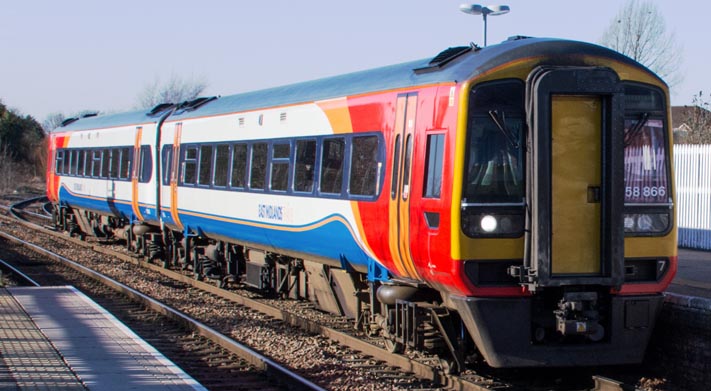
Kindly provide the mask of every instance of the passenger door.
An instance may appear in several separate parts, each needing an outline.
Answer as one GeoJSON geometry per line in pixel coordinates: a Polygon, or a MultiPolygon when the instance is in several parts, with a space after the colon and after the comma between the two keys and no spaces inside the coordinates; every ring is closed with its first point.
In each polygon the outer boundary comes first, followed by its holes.
{"type": "Polygon", "coordinates": [[[391,152],[392,166],[389,208],[389,245],[390,253],[399,275],[405,277],[419,279],[413,260],[410,245],[410,203],[412,160],[415,138],[415,126],[417,106],[417,94],[413,93],[397,96],[393,148],[391,152]]]}
{"type": "Polygon", "coordinates": [[[139,206],[140,201],[139,192],[140,187],[139,184],[140,160],[140,151],[143,132],[143,127],[138,126],[136,130],[134,141],[134,147],[133,156],[131,182],[132,180],[132,208],[135,219],[142,222],[144,219],[139,206]]]}

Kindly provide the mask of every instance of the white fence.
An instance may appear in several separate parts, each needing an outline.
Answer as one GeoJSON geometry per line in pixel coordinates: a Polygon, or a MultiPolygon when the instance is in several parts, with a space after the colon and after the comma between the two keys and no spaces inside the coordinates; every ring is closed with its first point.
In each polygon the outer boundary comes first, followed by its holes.
{"type": "Polygon", "coordinates": [[[678,205],[677,212],[679,232],[678,245],[682,247],[711,250],[711,145],[674,145],[674,156],[677,200],[678,205]]]}

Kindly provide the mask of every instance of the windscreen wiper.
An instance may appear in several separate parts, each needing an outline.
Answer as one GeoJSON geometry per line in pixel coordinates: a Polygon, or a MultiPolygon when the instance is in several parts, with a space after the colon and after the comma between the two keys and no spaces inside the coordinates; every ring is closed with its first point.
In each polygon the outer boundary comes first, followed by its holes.
{"type": "Polygon", "coordinates": [[[638,122],[636,122],[632,128],[625,134],[624,139],[624,147],[629,146],[631,143],[637,136],[640,132],[642,128],[647,122],[650,114],[647,112],[643,112],[638,122]]]}
{"type": "Polygon", "coordinates": [[[505,114],[502,110],[500,117],[498,110],[489,110],[488,113],[493,122],[506,138],[511,146],[517,149],[519,148],[519,143],[514,139],[513,135],[506,125],[505,114]]]}

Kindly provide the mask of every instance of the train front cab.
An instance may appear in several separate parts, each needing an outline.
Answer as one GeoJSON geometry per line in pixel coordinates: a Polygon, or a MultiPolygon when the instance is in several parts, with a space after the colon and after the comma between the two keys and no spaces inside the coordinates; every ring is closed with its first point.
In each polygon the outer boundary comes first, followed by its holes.
{"type": "Polygon", "coordinates": [[[453,259],[463,259],[462,276],[472,287],[472,294],[450,297],[483,357],[493,367],[565,366],[640,363],[663,300],[661,292],[670,282],[676,270],[676,250],[667,101],[663,83],[647,73],[619,65],[626,75],[637,75],[637,81],[621,81],[615,69],[599,66],[571,67],[535,67],[526,77],[474,82],[462,98],[468,110],[464,120],[467,133],[463,156],[461,208],[453,208],[453,220],[460,222],[458,243],[453,242],[453,259]]]}

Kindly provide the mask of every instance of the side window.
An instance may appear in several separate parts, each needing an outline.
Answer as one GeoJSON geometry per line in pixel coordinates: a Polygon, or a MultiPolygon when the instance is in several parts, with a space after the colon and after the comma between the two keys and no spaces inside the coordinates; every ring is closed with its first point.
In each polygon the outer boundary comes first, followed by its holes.
{"type": "Polygon", "coordinates": [[[111,160],[111,150],[105,148],[102,152],[102,161],[101,178],[108,178],[111,160]]]}
{"type": "Polygon", "coordinates": [[[74,175],[76,175],[76,160],[78,155],[78,151],[74,150],[73,149],[70,153],[69,157],[70,163],[69,174],[74,175]]]}
{"type": "Polygon", "coordinates": [[[65,175],[69,175],[69,165],[71,158],[70,150],[66,149],[64,151],[64,159],[63,163],[62,172],[65,175]]]}
{"type": "Polygon", "coordinates": [[[441,189],[443,162],[444,146],[445,134],[431,134],[427,136],[427,146],[425,168],[425,176],[423,197],[428,198],[439,198],[441,193],[441,189]]]}
{"type": "Polygon", "coordinates": [[[147,145],[143,145],[140,150],[141,156],[140,167],[139,182],[146,183],[150,181],[152,174],[153,160],[152,158],[151,147],[147,145]]]}
{"type": "Polygon", "coordinates": [[[71,166],[72,154],[72,150],[65,150],[64,163],[64,168],[63,168],[65,175],[71,175],[71,166]]]}
{"type": "Polygon", "coordinates": [[[93,150],[92,153],[92,163],[91,176],[95,178],[100,176],[101,164],[101,150],[93,150]]]}
{"type": "Polygon", "coordinates": [[[349,193],[352,195],[376,195],[376,184],[378,168],[378,136],[365,136],[363,137],[354,137],[352,140],[352,146],[349,183],[349,193]]]}
{"type": "Polygon", "coordinates": [[[198,150],[196,146],[190,146],[185,148],[183,167],[182,180],[182,184],[193,185],[196,183],[197,175],[197,160],[198,150]]]}
{"type": "Polygon", "coordinates": [[[71,150],[65,150],[64,155],[64,163],[63,172],[65,175],[69,175],[70,173],[71,154],[71,150]]]}
{"type": "Polygon", "coordinates": [[[294,190],[298,192],[313,192],[313,187],[316,157],[316,140],[296,140],[296,153],[294,173],[294,190]]]}
{"type": "Polygon", "coordinates": [[[208,186],[210,185],[211,173],[212,157],[213,145],[204,145],[200,147],[200,158],[198,183],[198,185],[208,186]]]}
{"type": "Polygon", "coordinates": [[[55,171],[58,175],[63,173],[64,163],[64,151],[62,150],[57,150],[56,152],[55,171]]]}
{"type": "Polygon", "coordinates": [[[118,178],[120,163],[120,149],[114,149],[112,150],[111,159],[111,163],[109,177],[113,179],[117,179],[118,178]]]}
{"type": "Polygon", "coordinates": [[[214,177],[213,182],[215,186],[224,187],[227,185],[228,180],[229,158],[229,145],[223,144],[216,147],[215,159],[214,168],[214,177]]]}
{"type": "Polygon", "coordinates": [[[267,143],[256,143],[252,145],[252,152],[250,176],[250,189],[259,189],[263,190],[265,186],[267,155],[267,143]]]}
{"type": "Polygon", "coordinates": [[[75,150],[72,157],[72,174],[77,175],[79,175],[79,170],[80,156],[84,155],[83,154],[83,151],[79,150],[75,150]]]}
{"type": "Polygon", "coordinates": [[[404,164],[403,173],[402,171],[403,179],[402,196],[403,200],[407,200],[409,194],[409,190],[411,175],[410,169],[413,145],[412,136],[411,134],[408,134],[406,138],[404,164]]]}
{"type": "Polygon", "coordinates": [[[132,155],[132,148],[126,147],[121,149],[120,165],[119,176],[120,179],[128,180],[130,176],[131,169],[132,155]]]}
{"type": "Polygon", "coordinates": [[[82,150],[78,152],[78,156],[77,175],[80,176],[85,176],[85,160],[87,152],[88,151],[82,150]]]}
{"type": "Polygon", "coordinates": [[[161,152],[161,160],[162,170],[161,168],[162,176],[162,181],[163,185],[169,185],[170,181],[172,165],[172,157],[173,149],[172,145],[164,145],[161,152]]]}
{"type": "Polygon", "coordinates": [[[271,175],[270,189],[274,191],[286,191],[288,187],[290,155],[290,144],[285,143],[283,144],[274,144],[272,150],[271,175]]]}
{"type": "Polygon", "coordinates": [[[233,144],[232,164],[231,179],[230,186],[233,188],[244,188],[245,186],[246,171],[247,165],[247,144],[233,144]]]}
{"type": "Polygon", "coordinates": [[[324,139],[322,147],[321,173],[320,182],[320,191],[323,193],[340,194],[342,186],[345,149],[345,139],[341,137],[335,138],[324,139]]]}
{"type": "Polygon", "coordinates": [[[393,156],[392,167],[393,170],[391,186],[391,199],[395,199],[397,193],[397,189],[399,178],[399,158],[401,150],[401,137],[398,133],[396,136],[393,156]]]}

